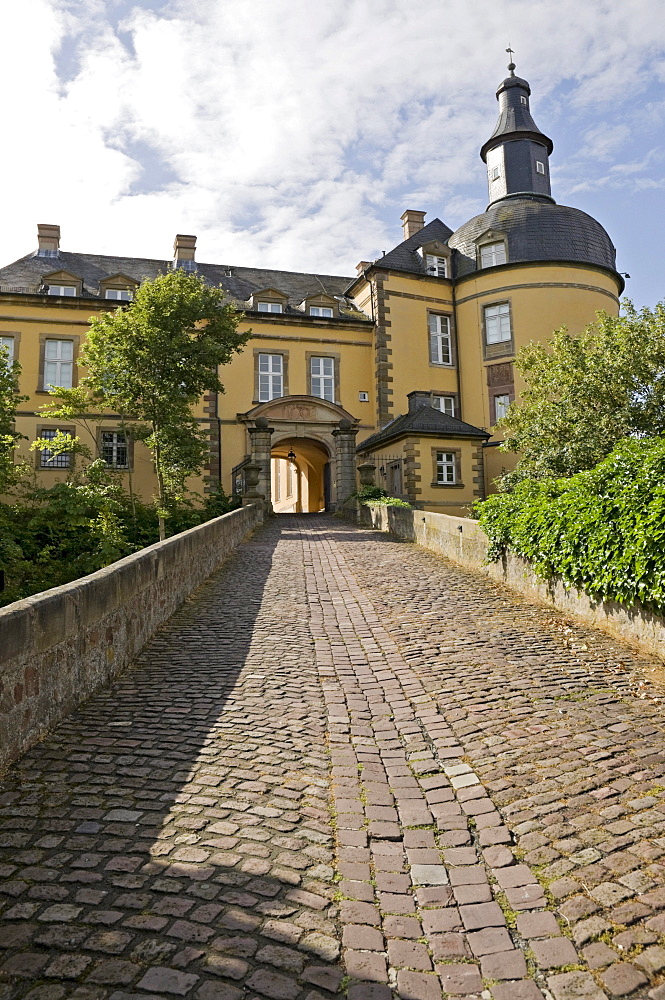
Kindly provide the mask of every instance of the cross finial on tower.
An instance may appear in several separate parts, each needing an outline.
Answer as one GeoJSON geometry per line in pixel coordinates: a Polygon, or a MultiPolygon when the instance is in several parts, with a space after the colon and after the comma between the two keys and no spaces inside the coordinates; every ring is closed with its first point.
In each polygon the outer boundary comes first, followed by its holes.
{"type": "Polygon", "coordinates": [[[515,64],[513,60],[514,52],[511,47],[509,42],[509,47],[505,50],[510,56],[510,62],[508,66],[508,70],[510,71],[511,76],[514,76],[515,64]]]}

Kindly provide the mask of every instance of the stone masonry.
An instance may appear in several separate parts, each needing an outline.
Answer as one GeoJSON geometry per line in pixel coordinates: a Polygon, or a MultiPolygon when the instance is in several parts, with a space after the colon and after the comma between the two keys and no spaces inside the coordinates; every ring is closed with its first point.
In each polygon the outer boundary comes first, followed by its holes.
{"type": "Polygon", "coordinates": [[[665,747],[661,706],[665,691],[662,665],[409,544],[312,514],[271,519],[157,634],[133,666],[16,763],[0,790],[0,1000],[132,1000],[183,997],[199,1000],[398,1000],[593,1000],[665,998],[665,747]]]}

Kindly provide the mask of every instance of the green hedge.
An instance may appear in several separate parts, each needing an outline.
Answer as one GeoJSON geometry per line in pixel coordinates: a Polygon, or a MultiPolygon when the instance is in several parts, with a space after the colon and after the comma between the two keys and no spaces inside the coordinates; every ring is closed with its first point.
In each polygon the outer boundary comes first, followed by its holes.
{"type": "Polygon", "coordinates": [[[566,479],[528,480],[518,485],[512,493],[495,495],[475,506],[474,513],[490,540],[488,559],[497,560],[507,548],[527,559],[540,577],[547,579],[558,576],[595,597],[612,599],[625,604],[641,603],[659,612],[665,611],[665,438],[638,440],[625,440],[594,468],[566,479]]]}

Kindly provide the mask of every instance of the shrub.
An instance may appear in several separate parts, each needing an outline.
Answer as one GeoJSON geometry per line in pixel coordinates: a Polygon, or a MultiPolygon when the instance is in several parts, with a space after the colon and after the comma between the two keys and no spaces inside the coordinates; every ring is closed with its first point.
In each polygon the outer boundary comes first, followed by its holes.
{"type": "Polygon", "coordinates": [[[488,559],[497,560],[507,548],[527,559],[540,578],[560,577],[597,598],[632,604],[638,601],[660,612],[665,611],[665,438],[640,440],[626,439],[595,467],[566,479],[527,480],[517,485],[512,493],[495,495],[475,505],[474,512],[490,540],[488,559]]]}
{"type": "Polygon", "coordinates": [[[362,505],[366,505],[379,504],[384,505],[404,507],[411,509],[411,505],[407,502],[401,499],[395,497],[389,496],[383,488],[372,485],[364,485],[359,487],[355,495],[362,505]]]}

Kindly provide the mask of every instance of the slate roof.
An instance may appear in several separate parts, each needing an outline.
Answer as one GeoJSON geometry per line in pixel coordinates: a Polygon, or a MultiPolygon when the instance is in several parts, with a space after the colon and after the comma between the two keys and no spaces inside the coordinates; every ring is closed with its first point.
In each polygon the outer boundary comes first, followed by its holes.
{"type": "Polygon", "coordinates": [[[454,232],[447,241],[454,250],[453,261],[455,278],[477,270],[476,257],[476,240],[490,229],[506,236],[508,263],[553,260],[594,264],[616,271],[616,250],[608,234],[596,220],[581,210],[560,205],[536,196],[504,199],[489,207],[486,212],[471,219],[454,232]]]}
{"type": "Polygon", "coordinates": [[[361,453],[388,442],[406,434],[412,434],[423,436],[478,438],[487,439],[491,436],[488,432],[449,415],[433,407],[425,405],[397,417],[381,430],[363,441],[356,450],[361,453]]]}
{"type": "Polygon", "coordinates": [[[376,266],[415,273],[425,274],[423,260],[417,252],[418,249],[428,243],[436,241],[446,244],[453,231],[440,220],[436,218],[415,234],[375,261],[376,266]]]}
{"type": "MultiPolygon", "coordinates": [[[[0,269],[0,286],[36,291],[44,275],[63,270],[83,280],[83,297],[99,298],[101,280],[120,273],[136,280],[151,279],[172,269],[172,262],[163,260],[89,254],[60,251],[58,258],[40,257],[32,253],[0,269]]],[[[256,292],[272,287],[284,293],[289,298],[286,312],[303,313],[299,306],[306,297],[322,293],[338,298],[342,309],[352,307],[344,293],[351,280],[348,276],[325,275],[215,264],[197,263],[197,272],[211,284],[222,287],[231,298],[243,304],[256,292]]],[[[365,318],[353,308],[353,315],[340,317],[355,320],[365,318]]]]}
{"type": "Polygon", "coordinates": [[[480,149],[481,159],[486,160],[487,151],[501,141],[523,138],[530,138],[543,143],[551,154],[553,147],[553,141],[541,132],[531,115],[528,103],[522,103],[521,97],[526,95],[527,101],[531,91],[527,81],[513,75],[504,79],[497,90],[497,97],[500,101],[500,114],[493,133],[480,149]]]}

